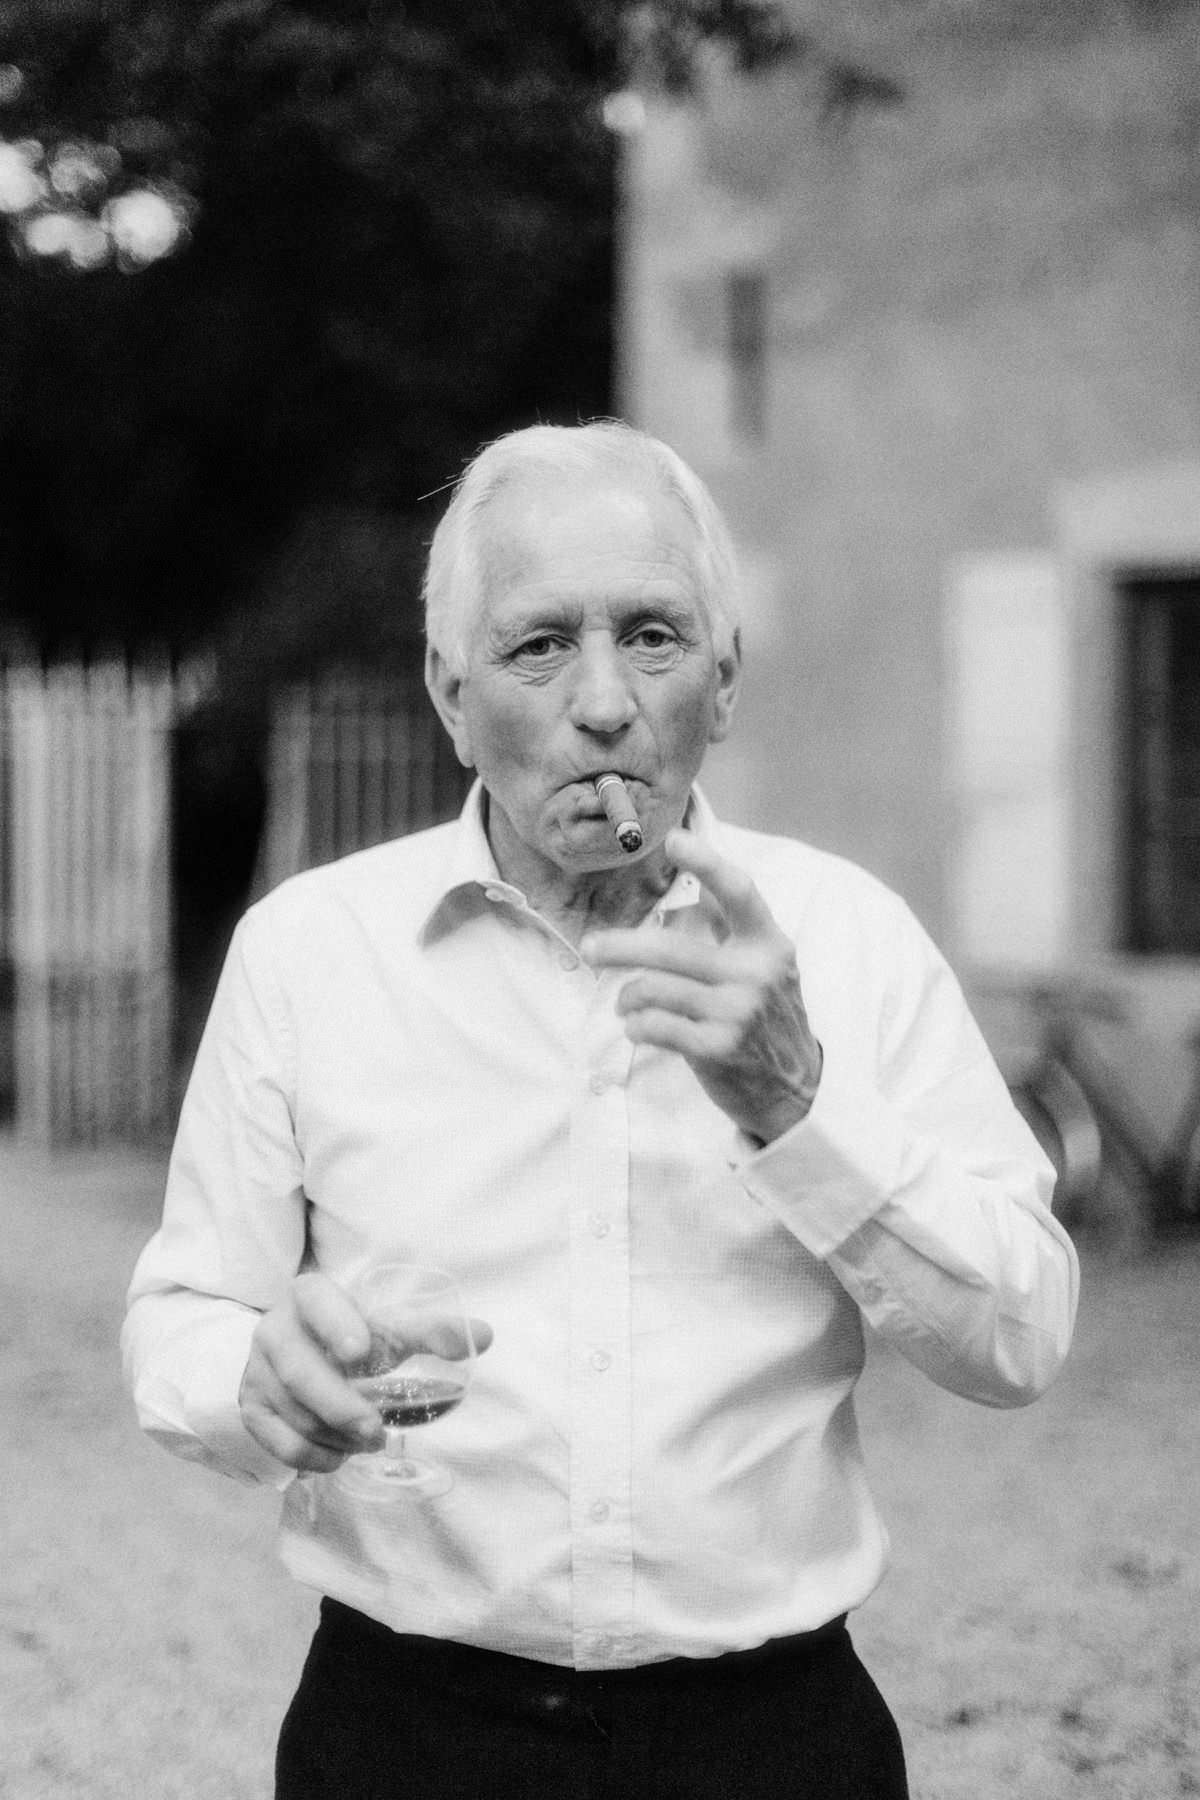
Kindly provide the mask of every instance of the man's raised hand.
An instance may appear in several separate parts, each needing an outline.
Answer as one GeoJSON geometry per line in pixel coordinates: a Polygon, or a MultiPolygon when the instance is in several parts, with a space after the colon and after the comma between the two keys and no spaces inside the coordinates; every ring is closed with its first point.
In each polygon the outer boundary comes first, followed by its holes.
{"type": "Polygon", "coordinates": [[[673,864],[694,874],[719,904],[730,930],[719,945],[672,932],[602,930],[588,933],[580,949],[594,967],[628,968],[639,971],[623,986],[617,1003],[631,1041],[672,1049],[683,1055],[712,1099],[744,1133],[765,1145],[808,1115],[820,1077],[822,1052],[807,1019],[793,948],[750,878],[691,832],[677,829],[668,834],[664,847],[673,864]]]}

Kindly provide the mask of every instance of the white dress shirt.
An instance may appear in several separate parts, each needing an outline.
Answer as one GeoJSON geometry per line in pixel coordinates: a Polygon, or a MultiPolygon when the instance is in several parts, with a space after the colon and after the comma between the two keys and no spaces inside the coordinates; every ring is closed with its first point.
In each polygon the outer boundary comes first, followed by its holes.
{"type": "MultiPolygon", "coordinates": [[[[252,908],[237,928],[194,1067],[170,1167],[162,1227],[137,1263],[123,1345],[142,1426],[178,1454],[284,1489],[279,1549],[296,1578],[393,1627],[590,1670],[719,1653],[812,1628],[862,1603],[882,1576],[888,1544],[866,1484],[852,1398],[864,1357],[862,1315],[938,1384],[988,1405],[1021,1405],[1047,1387],[1068,1351],[1078,1287],[1074,1250],[1047,1208],[1052,1173],[1015,1110],[949,970],[902,902],[858,867],[804,845],[719,824],[697,794],[689,822],[752,877],[795,946],[807,1005],[826,1060],[810,1116],[764,1150],[741,1138],[677,1054],[628,1042],[614,1004],[624,973],[594,972],[495,870],[476,788],[459,820],[295,877],[252,908]],[[255,1324],[305,1265],[346,1283],[386,1256],[445,1267],[495,1333],[463,1406],[428,1429],[426,1448],[455,1478],[446,1496],[363,1507],[331,1475],[296,1478],[245,1432],[236,1400],[255,1324]]],[[[717,904],[684,873],[640,927],[710,936],[722,929],[717,904]]]]}

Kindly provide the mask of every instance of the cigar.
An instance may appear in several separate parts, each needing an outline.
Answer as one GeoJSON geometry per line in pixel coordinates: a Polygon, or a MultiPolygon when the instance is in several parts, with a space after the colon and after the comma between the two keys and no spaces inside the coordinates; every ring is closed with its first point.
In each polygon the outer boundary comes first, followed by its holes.
{"type": "Polygon", "coordinates": [[[593,785],[622,849],[631,855],[643,846],[644,835],[632,801],[624,782],[618,774],[610,772],[594,777],[593,785]]]}

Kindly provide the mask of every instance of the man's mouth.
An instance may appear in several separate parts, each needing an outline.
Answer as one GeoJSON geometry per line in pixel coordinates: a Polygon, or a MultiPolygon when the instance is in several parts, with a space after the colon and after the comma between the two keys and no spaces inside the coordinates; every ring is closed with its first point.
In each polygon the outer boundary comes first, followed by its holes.
{"type": "Polygon", "coordinates": [[[607,765],[592,772],[575,778],[585,794],[595,793],[595,783],[602,775],[617,775],[627,786],[631,787],[638,781],[636,777],[622,769],[607,765]]]}
{"type": "Polygon", "coordinates": [[[581,815],[590,818],[601,818],[605,817],[603,805],[589,781],[582,786],[579,792],[577,803],[578,810],[581,815]]]}
{"type": "Polygon", "coordinates": [[[591,774],[580,775],[571,786],[575,786],[582,800],[590,805],[593,800],[599,803],[595,785],[600,776],[607,774],[615,774],[632,789],[636,778],[610,765],[591,774]]]}

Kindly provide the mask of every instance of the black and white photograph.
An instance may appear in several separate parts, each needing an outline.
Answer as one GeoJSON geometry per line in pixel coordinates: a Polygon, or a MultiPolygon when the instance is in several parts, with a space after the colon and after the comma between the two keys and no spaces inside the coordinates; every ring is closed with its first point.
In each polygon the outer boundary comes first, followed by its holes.
{"type": "Polygon", "coordinates": [[[0,1800],[1186,1800],[1200,1791],[1200,0],[0,0],[0,1427],[0,1800]]]}

